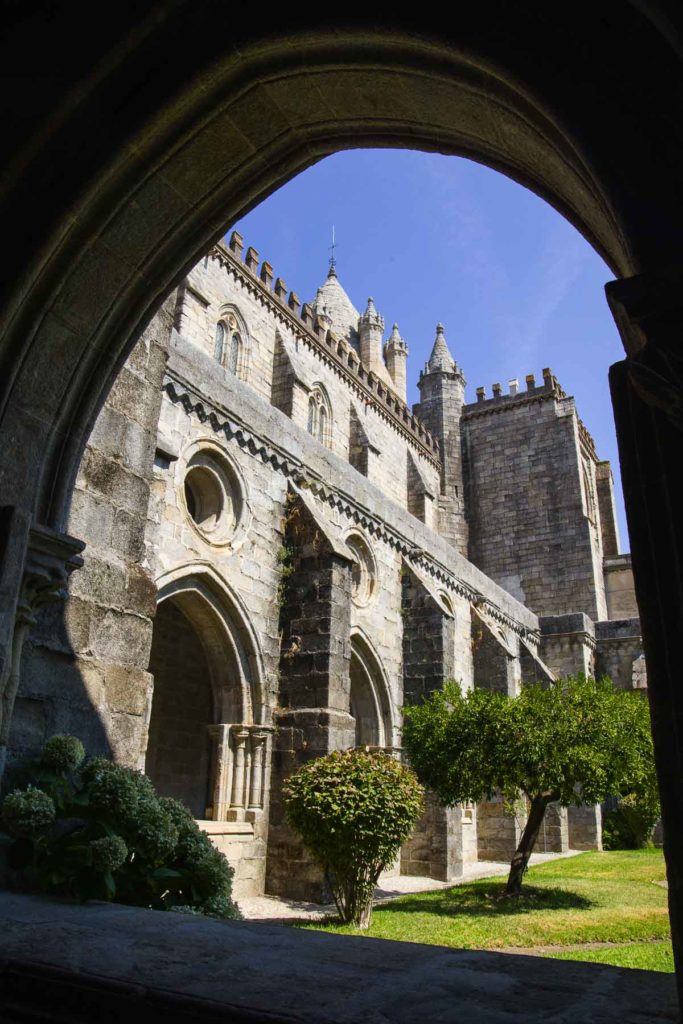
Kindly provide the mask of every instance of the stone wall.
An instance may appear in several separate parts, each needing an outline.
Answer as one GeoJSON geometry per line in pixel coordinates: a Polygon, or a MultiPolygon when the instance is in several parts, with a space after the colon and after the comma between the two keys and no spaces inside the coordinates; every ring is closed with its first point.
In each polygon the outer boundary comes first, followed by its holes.
{"type": "Polygon", "coordinates": [[[111,753],[121,762],[137,767],[143,766],[152,680],[148,667],[155,602],[154,577],[146,560],[144,538],[164,374],[175,298],[171,296],[146,330],[116,380],[94,426],[82,460],[75,487],[68,525],[68,531],[86,542],[84,567],[72,575],[67,605],[42,614],[25,648],[21,684],[12,725],[10,763],[35,752],[47,736],[65,731],[82,738],[89,753],[111,753]]]}
{"type": "Polygon", "coordinates": [[[639,614],[636,598],[631,563],[631,558],[628,553],[614,557],[606,558],[604,562],[604,572],[608,619],[633,619],[638,618],[639,614]]]}

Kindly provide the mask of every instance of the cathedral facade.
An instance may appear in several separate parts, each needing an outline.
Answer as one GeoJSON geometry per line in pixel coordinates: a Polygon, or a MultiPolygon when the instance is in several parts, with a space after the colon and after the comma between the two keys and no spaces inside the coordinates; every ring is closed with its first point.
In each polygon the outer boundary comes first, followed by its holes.
{"type": "MultiPolygon", "coordinates": [[[[464,372],[452,357],[442,324],[419,380],[420,402],[411,409],[406,402],[408,347],[395,323],[390,332],[371,298],[360,312],[343,289],[334,264],[312,302],[304,303],[234,231],[228,245],[215,245],[162,307],[127,362],[97,419],[80,468],[71,511],[71,532],[87,541],[84,568],[73,576],[67,607],[38,621],[26,650],[9,754],[15,763],[56,731],[83,736],[90,753],[103,751],[146,771],[161,793],[183,800],[236,867],[236,896],[265,892],[313,899],[322,892],[319,874],[286,825],[280,800],[281,780],[307,759],[353,745],[401,752],[401,708],[450,679],[515,694],[524,680],[549,680],[571,672],[607,674],[622,688],[646,685],[629,556],[619,552],[611,472],[552,371],[476,392],[476,401],[466,403],[464,372]]],[[[457,878],[468,861],[508,859],[524,822],[497,802],[445,809],[432,800],[394,870],[443,879],[457,878]]],[[[550,808],[544,841],[547,850],[600,846],[600,808],[550,808]]]]}

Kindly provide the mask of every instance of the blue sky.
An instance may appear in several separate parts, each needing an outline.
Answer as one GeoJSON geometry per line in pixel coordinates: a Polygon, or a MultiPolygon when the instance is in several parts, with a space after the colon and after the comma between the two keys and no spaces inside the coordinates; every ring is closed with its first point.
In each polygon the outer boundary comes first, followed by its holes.
{"type": "Polygon", "coordinates": [[[562,216],[532,193],[497,172],[464,159],[410,151],[358,150],[336,154],[299,175],[235,225],[244,237],[304,301],[310,301],[327,274],[332,225],[336,228],[338,277],[361,312],[370,294],[386,320],[387,334],[395,320],[408,344],[409,403],[418,400],[416,381],[434,341],[436,323],[442,321],[451,352],[464,371],[467,382],[466,400],[475,401],[475,387],[500,382],[506,392],[508,381],[534,372],[539,383],[543,367],[549,366],[566,392],[575,396],[579,413],[595,440],[600,458],[611,460],[618,500],[622,551],[629,548],[623,512],[615,434],[607,378],[608,366],[623,357],[623,350],[602,289],[613,274],[598,255],[562,216]]]}

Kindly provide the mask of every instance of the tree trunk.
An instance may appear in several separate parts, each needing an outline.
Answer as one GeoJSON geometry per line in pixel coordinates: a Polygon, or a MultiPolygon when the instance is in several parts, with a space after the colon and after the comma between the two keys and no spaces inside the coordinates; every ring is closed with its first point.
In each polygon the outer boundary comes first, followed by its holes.
{"type": "Polygon", "coordinates": [[[370,897],[366,904],[362,907],[358,916],[357,925],[359,928],[364,930],[369,928],[371,922],[373,907],[372,897],[370,897]]]}
{"type": "Polygon", "coordinates": [[[510,871],[505,891],[506,895],[518,895],[521,891],[522,879],[537,838],[545,813],[548,804],[553,798],[549,796],[537,795],[532,800],[529,814],[519,845],[512,858],[510,871]]]}

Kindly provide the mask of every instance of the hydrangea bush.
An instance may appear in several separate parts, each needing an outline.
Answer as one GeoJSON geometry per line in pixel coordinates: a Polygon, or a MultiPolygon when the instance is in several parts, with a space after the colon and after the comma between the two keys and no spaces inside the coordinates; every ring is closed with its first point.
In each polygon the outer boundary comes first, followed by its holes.
{"type": "Polygon", "coordinates": [[[34,784],[8,794],[2,805],[2,825],[10,837],[9,862],[23,887],[73,895],[84,900],[96,898],[161,909],[175,909],[235,920],[241,916],[231,897],[233,869],[196,823],[189,810],[176,800],[158,797],[150,780],[138,771],[116,765],[104,758],[96,758],[84,764],[85,752],[79,740],[70,736],[56,736],[47,741],[33,771],[34,784]]]}
{"type": "Polygon", "coordinates": [[[321,865],[342,920],[367,929],[371,918],[373,893],[380,873],[391,864],[415,825],[423,804],[423,790],[413,772],[394,758],[382,752],[348,751],[328,754],[305,765],[285,782],[283,790],[287,820],[301,836],[303,843],[321,865]]]}

